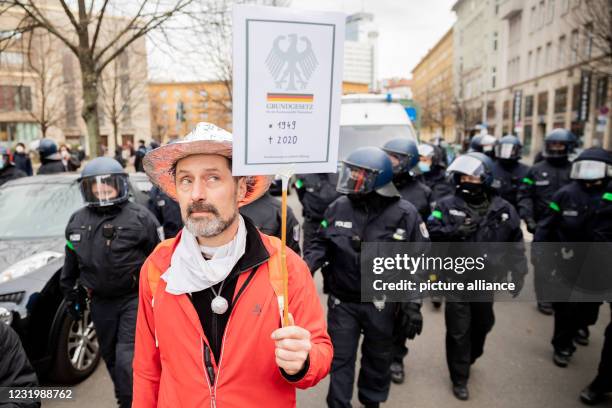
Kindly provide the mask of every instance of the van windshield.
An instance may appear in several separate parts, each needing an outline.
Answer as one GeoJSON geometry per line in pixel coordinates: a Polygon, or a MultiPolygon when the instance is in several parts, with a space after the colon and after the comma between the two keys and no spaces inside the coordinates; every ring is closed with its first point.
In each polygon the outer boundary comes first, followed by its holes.
{"type": "Polygon", "coordinates": [[[360,147],[371,146],[382,147],[388,141],[397,138],[410,138],[417,141],[416,135],[411,127],[407,125],[361,125],[357,126],[341,126],[340,130],[339,151],[338,159],[341,160],[348,156],[351,152],[360,147]]]}

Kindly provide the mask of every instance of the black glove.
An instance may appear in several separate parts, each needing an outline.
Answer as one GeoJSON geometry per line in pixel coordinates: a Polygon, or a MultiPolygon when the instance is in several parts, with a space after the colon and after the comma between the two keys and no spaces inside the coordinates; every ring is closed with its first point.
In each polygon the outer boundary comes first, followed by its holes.
{"type": "Polygon", "coordinates": [[[417,335],[421,334],[423,325],[423,318],[420,310],[421,306],[420,304],[412,302],[408,302],[406,303],[402,303],[400,307],[401,319],[401,325],[403,330],[406,337],[410,339],[414,339],[417,335]]]}
{"type": "Polygon", "coordinates": [[[527,227],[528,232],[529,232],[533,234],[535,231],[537,226],[537,222],[532,218],[529,218],[525,220],[527,227]]]}
{"type": "Polygon", "coordinates": [[[66,304],[68,313],[75,321],[83,319],[84,312],[87,306],[87,294],[85,290],[82,286],[78,286],[78,287],[69,292],[66,298],[66,304]]]}
{"type": "Polygon", "coordinates": [[[457,230],[457,234],[458,233],[460,237],[465,238],[469,237],[474,234],[477,230],[478,228],[478,224],[473,222],[469,222],[460,225],[457,230]]]}

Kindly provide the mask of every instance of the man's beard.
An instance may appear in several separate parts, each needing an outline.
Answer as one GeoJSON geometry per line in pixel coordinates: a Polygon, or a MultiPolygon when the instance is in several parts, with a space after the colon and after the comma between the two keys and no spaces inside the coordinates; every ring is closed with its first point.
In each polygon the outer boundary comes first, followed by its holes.
{"type": "Polygon", "coordinates": [[[205,202],[197,202],[190,205],[187,209],[187,218],[185,221],[185,227],[195,236],[207,238],[215,237],[225,231],[236,219],[238,215],[238,211],[234,211],[228,219],[223,219],[215,206],[205,202]],[[193,212],[202,212],[206,211],[210,213],[212,217],[193,217],[191,216],[193,212]]]}

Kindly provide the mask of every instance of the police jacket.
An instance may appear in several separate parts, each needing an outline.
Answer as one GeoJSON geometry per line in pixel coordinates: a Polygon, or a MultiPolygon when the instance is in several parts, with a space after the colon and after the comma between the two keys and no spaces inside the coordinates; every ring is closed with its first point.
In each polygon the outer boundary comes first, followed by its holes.
{"type": "Polygon", "coordinates": [[[518,203],[517,196],[518,190],[523,180],[527,175],[529,168],[527,165],[517,161],[511,161],[495,160],[493,167],[493,172],[494,180],[492,185],[498,192],[501,197],[517,208],[518,203]]]}
{"type": "Polygon", "coordinates": [[[12,165],[9,165],[0,170],[0,186],[9,181],[23,177],[25,177],[28,175],[26,173],[12,165]]]}
{"type": "Polygon", "coordinates": [[[414,178],[411,174],[405,173],[407,174],[402,174],[394,178],[393,182],[400,193],[402,198],[413,204],[423,219],[425,221],[431,212],[430,204],[432,196],[432,191],[428,186],[414,178]]]}
{"type": "MultiPolygon", "coordinates": [[[[24,350],[19,337],[15,331],[9,326],[0,322],[0,387],[37,387],[39,384],[36,374],[32,367],[24,350]]],[[[0,404],[4,407],[19,408],[27,408],[40,407],[42,403],[24,400],[20,402],[15,402],[4,404],[0,404]]]]}
{"type": "MultiPolygon", "coordinates": [[[[263,196],[251,203],[240,208],[240,213],[250,219],[259,230],[265,234],[281,238],[281,231],[282,215],[281,202],[275,198],[267,191],[263,196]]],[[[299,242],[300,238],[300,226],[291,208],[287,207],[287,230],[286,241],[287,245],[299,255],[301,254],[299,242]]]]}
{"type": "Polygon", "coordinates": [[[583,242],[602,241],[611,242],[612,234],[612,189],[610,184],[604,189],[588,190],[579,181],[572,181],[571,183],[563,187],[553,195],[545,215],[540,221],[534,237],[534,241],[545,242],[583,242]]]}
{"type": "Polygon", "coordinates": [[[149,209],[156,217],[163,228],[165,238],[171,238],[176,236],[183,227],[183,223],[179,205],[156,186],[154,186],[149,193],[149,199],[147,204],[149,209]]]}
{"type": "Polygon", "coordinates": [[[23,171],[29,176],[33,175],[31,160],[27,154],[25,153],[14,153],[13,157],[14,165],[19,169],[23,171]]]}
{"type": "Polygon", "coordinates": [[[343,302],[361,302],[360,248],[362,242],[429,242],[427,230],[415,207],[407,201],[398,197],[394,198],[383,197],[374,192],[357,201],[350,199],[346,196],[341,196],[330,205],[326,211],[320,228],[316,237],[306,250],[304,258],[311,271],[315,271],[328,262],[325,272],[329,281],[329,292],[343,302]]]}
{"type": "Polygon", "coordinates": [[[37,175],[52,174],[61,173],[67,171],[61,160],[50,160],[44,162],[37,171],[37,175]]]}
{"type": "Polygon", "coordinates": [[[554,193],[562,187],[566,185],[570,182],[569,176],[571,168],[571,163],[566,160],[557,162],[547,159],[535,164],[531,167],[527,174],[522,180],[517,197],[518,201],[518,210],[521,218],[526,219],[531,218],[538,222],[544,216],[554,193]]]}
{"type": "Polygon", "coordinates": [[[336,191],[337,179],[337,173],[321,173],[319,174],[313,174],[299,175],[295,184],[297,189],[298,197],[302,205],[304,217],[308,220],[319,222],[323,219],[323,215],[328,206],[341,195],[336,191]]]}
{"type": "Polygon", "coordinates": [[[93,295],[108,298],[137,293],[139,271],[146,258],[160,241],[158,222],[144,206],[130,202],[126,202],[103,210],[85,207],[75,212],[71,217],[66,228],[66,257],[60,280],[61,291],[66,294],[74,287],[76,280],[80,279],[81,284],[92,291],[93,295]]]}
{"type": "Polygon", "coordinates": [[[522,231],[520,227],[520,219],[514,207],[509,202],[494,194],[489,196],[489,204],[485,214],[481,215],[461,197],[457,195],[448,196],[437,202],[435,207],[427,222],[427,227],[433,242],[479,242],[483,243],[512,242],[518,243],[517,245],[497,246],[490,247],[497,253],[487,253],[489,262],[499,265],[507,265],[508,270],[515,276],[522,277],[527,273],[527,267],[524,249],[522,231]],[[461,225],[467,222],[477,223],[478,227],[474,233],[467,237],[462,235],[459,229],[461,225]]]}
{"type": "Polygon", "coordinates": [[[432,205],[443,197],[454,194],[455,188],[447,179],[445,169],[439,166],[432,166],[430,171],[422,174],[419,176],[419,180],[429,187],[432,191],[431,198],[432,205]]]}

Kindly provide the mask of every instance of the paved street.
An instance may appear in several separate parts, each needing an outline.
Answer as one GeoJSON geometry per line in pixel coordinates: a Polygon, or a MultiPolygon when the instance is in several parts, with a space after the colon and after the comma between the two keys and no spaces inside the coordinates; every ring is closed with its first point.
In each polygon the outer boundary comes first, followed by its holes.
{"type": "MultiPolygon", "coordinates": [[[[555,367],[551,361],[552,351],[550,344],[553,319],[538,313],[532,303],[497,303],[495,307],[496,324],[488,338],[484,356],[474,365],[470,382],[471,399],[467,402],[459,402],[452,396],[445,359],[444,344],[444,311],[434,311],[429,303],[423,307],[425,323],[423,334],[410,344],[410,353],[406,360],[408,369],[406,383],[400,386],[393,386],[387,407],[445,408],[462,407],[536,408],[545,407],[564,408],[581,407],[577,394],[594,377],[602,346],[603,332],[610,317],[608,305],[603,306],[598,324],[591,328],[591,344],[587,347],[579,347],[570,366],[565,369],[555,367]]],[[[100,364],[95,373],[87,380],[75,387],[76,402],[81,406],[114,408],[112,386],[104,365],[100,364]]],[[[298,406],[307,408],[324,407],[328,383],[325,379],[314,389],[298,392],[298,406]]],[[[67,402],[44,403],[44,408],[73,408],[75,403],[67,402]]],[[[290,198],[290,205],[300,214],[297,198],[294,193],[290,198]]],[[[612,407],[612,401],[608,401],[601,407],[612,407]]],[[[317,274],[317,284],[321,287],[320,274],[317,274]]],[[[354,407],[360,406],[355,396],[354,407]]]]}

